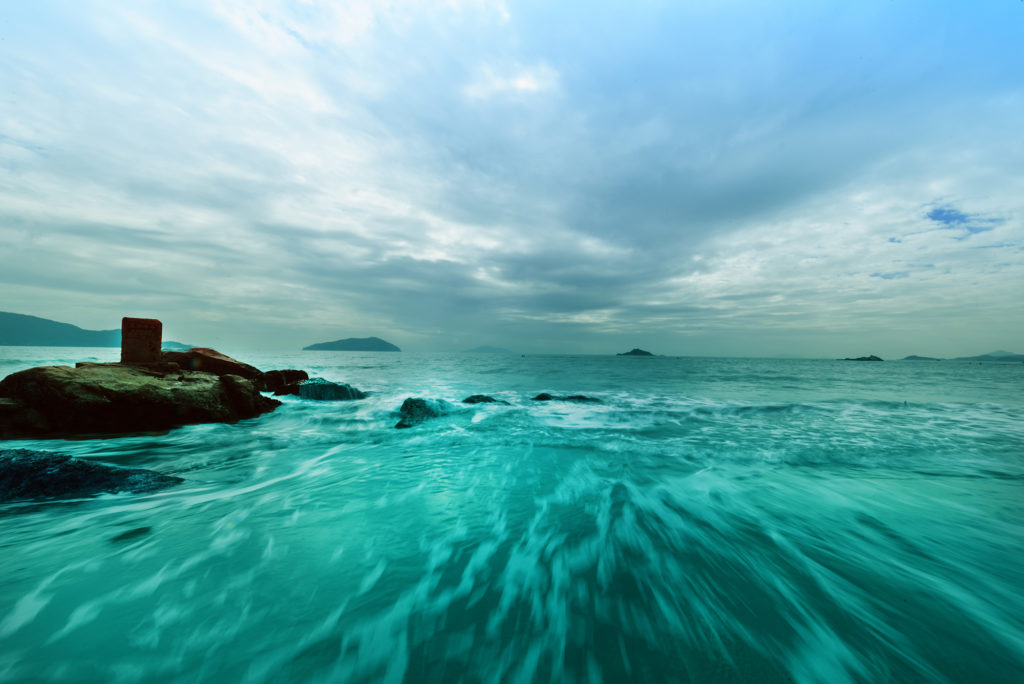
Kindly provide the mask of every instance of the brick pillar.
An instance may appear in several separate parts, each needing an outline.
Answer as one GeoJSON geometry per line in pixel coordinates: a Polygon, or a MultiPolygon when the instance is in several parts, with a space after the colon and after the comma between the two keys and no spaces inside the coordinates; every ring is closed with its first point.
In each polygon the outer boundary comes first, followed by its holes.
{"type": "Polygon", "coordinates": [[[121,363],[138,363],[159,361],[160,357],[162,337],[162,324],[160,320],[124,317],[122,320],[121,363]]]}

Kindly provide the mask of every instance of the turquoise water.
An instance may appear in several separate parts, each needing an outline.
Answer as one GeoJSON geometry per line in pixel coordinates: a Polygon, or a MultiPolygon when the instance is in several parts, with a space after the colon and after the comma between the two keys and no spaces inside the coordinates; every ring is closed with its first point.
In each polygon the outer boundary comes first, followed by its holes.
{"type": "MultiPolygon", "coordinates": [[[[1024,682],[1024,364],[474,355],[305,352],[279,356],[224,350],[265,369],[296,366],[374,393],[359,403],[313,403],[291,398],[273,414],[239,424],[184,427],[165,435],[84,441],[10,441],[2,446],[54,450],[125,466],[150,468],[186,478],[184,485],[158,493],[0,506],[0,681],[419,681],[1024,682]],[[408,395],[458,401],[477,392],[508,400],[511,406],[475,405],[407,430],[395,430],[396,410],[408,395]],[[600,405],[530,402],[541,391],[599,397],[600,405]]],[[[0,348],[0,375],[42,363],[115,359],[118,350],[0,348]]]]}

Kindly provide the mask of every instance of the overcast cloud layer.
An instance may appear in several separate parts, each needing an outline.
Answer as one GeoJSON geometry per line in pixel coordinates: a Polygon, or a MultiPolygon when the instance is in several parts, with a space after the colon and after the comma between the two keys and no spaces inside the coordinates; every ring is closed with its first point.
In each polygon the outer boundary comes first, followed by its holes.
{"type": "Polygon", "coordinates": [[[297,348],[316,341],[375,334],[410,350],[460,349],[488,343],[526,352],[610,353],[640,346],[662,354],[952,356],[1024,345],[1024,134],[1024,72],[1018,50],[1024,38],[1024,4],[1013,0],[980,1],[511,3],[468,0],[342,3],[206,0],[198,2],[11,2],[0,8],[0,308],[95,328],[116,328],[122,314],[160,317],[168,338],[226,348],[297,348]]]}

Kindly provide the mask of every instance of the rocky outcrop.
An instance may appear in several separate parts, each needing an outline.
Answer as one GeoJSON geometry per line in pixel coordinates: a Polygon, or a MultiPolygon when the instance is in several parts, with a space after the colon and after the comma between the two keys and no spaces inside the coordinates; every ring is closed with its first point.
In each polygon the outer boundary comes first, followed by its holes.
{"type": "Polygon", "coordinates": [[[652,353],[638,348],[633,348],[631,351],[623,353],[618,353],[617,356],[655,356],[652,353]]]}
{"type": "MultiPolygon", "coordinates": [[[[231,373],[221,375],[197,370],[186,370],[176,360],[147,364],[80,364],[76,367],[52,366],[32,368],[9,375],[0,382],[0,438],[83,436],[165,431],[186,424],[236,421],[254,417],[278,407],[281,402],[261,395],[250,379],[231,373]]],[[[201,365],[217,367],[221,359],[234,360],[214,352],[216,356],[204,353],[186,360],[186,366],[194,359],[202,359],[201,365]],[[207,364],[206,359],[215,359],[214,364],[207,364]]]]}
{"type": "Polygon", "coordinates": [[[254,382],[258,390],[272,392],[276,395],[297,394],[298,384],[310,378],[305,370],[285,369],[268,371],[258,376],[254,382]]]}
{"type": "Polygon", "coordinates": [[[32,451],[24,449],[0,450],[0,502],[27,500],[66,498],[78,498],[104,493],[129,492],[148,492],[175,485],[184,481],[180,478],[145,469],[128,469],[82,459],[76,459],[64,454],[32,451]]]}
{"type": "Polygon", "coordinates": [[[162,361],[172,363],[185,370],[200,371],[220,376],[230,374],[251,380],[255,380],[264,374],[258,369],[212,349],[204,348],[193,348],[187,351],[162,351],[160,357],[162,361]]]}
{"type": "Polygon", "coordinates": [[[448,402],[441,400],[431,400],[412,397],[405,399],[399,411],[401,420],[394,427],[399,428],[409,428],[430,419],[446,415],[450,412],[452,407],[448,402]]]}
{"type": "Polygon", "coordinates": [[[871,356],[852,358],[845,358],[841,360],[849,361],[884,361],[880,357],[873,355],[869,355],[871,356]]]}
{"type": "Polygon", "coordinates": [[[509,405],[509,402],[503,400],[499,400],[487,395],[475,394],[477,395],[472,395],[462,400],[462,402],[467,404],[490,403],[495,403],[505,405],[509,405]]]}
{"type": "Polygon", "coordinates": [[[548,393],[542,393],[532,398],[535,401],[563,401],[581,403],[599,403],[601,399],[580,395],[554,396],[548,393]]]}

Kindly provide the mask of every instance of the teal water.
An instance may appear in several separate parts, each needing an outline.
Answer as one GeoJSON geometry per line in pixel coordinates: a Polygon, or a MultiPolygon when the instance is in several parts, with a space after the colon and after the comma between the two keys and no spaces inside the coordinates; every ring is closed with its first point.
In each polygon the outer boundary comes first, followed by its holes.
{"type": "MultiPolygon", "coordinates": [[[[158,493],[0,506],[0,681],[478,682],[503,681],[1024,682],[1024,364],[994,364],[430,354],[301,353],[278,355],[235,353],[263,369],[297,367],[374,392],[363,402],[319,403],[290,399],[273,414],[234,425],[190,426],[162,435],[86,441],[8,441],[2,446],[47,450],[178,475],[187,483],[158,493]],[[457,403],[455,413],[406,430],[394,430],[397,407],[410,395],[457,403]],[[597,396],[601,404],[542,404],[529,399],[540,391],[597,396]],[[511,406],[457,404],[474,392],[508,400],[511,406]]],[[[0,375],[43,363],[115,359],[118,350],[0,348],[0,375]]]]}

